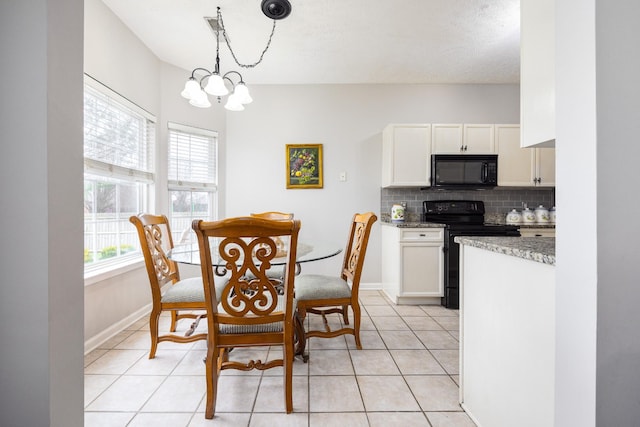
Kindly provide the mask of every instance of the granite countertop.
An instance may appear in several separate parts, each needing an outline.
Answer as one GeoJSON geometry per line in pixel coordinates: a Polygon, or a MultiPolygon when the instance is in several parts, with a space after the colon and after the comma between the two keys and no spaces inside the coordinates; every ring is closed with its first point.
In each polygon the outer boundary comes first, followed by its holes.
{"type": "MultiPolygon", "coordinates": [[[[416,220],[409,220],[402,222],[393,222],[387,217],[381,218],[381,224],[393,226],[401,228],[439,228],[444,227],[447,225],[437,223],[427,222],[423,222],[416,220]]],[[[515,225],[520,228],[538,228],[555,229],[555,224],[539,224],[535,223],[533,224],[508,224],[511,225],[515,225]]],[[[484,222],[485,224],[496,225],[507,225],[504,219],[500,220],[493,218],[488,218],[489,220],[484,222]]]]}
{"type": "Polygon", "coordinates": [[[555,265],[556,261],[555,252],[555,238],[551,237],[481,237],[462,236],[454,238],[454,241],[460,244],[485,249],[489,251],[517,257],[533,261],[551,265],[555,265]]]}
{"type": "Polygon", "coordinates": [[[409,221],[401,222],[393,222],[389,220],[385,220],[383,217],[381,224],[401,228],[442,228],[446,226],[445,224],[434,223],[430,222],[409,221]]]}

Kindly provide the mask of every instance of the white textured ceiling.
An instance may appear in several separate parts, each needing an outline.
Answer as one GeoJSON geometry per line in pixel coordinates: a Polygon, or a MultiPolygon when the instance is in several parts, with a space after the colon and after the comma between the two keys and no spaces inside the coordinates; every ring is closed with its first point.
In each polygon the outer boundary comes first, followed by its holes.
{"type": "MultiPolygon", "coordinates": [[[[291,0],[292,15],[278,22],[272,44],[262,63],[253,69],[240,69],[233,60],[226,45],[221,43],[221,71],[240,70],[248,84],[377,83],[519,83],[519,0],[291,0]]],[[[240,62],[252,63],[257,60],[267,41],[273,22],[261,13],[259,0],[102,0],[161,60],[188,70],[198,67],[213,68],[215,53],[215,36],[202,17],[216,17],[216,6],[221,8],[223,20],[233,48],[240,62]]]]}

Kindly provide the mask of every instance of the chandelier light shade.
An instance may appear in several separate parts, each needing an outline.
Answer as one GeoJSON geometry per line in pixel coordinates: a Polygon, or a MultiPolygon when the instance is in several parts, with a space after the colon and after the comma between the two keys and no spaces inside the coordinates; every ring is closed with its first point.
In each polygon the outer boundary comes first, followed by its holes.
{"type": "Polygon", "coordinates": [[[219,97],[225,96],[229,94],[229,90],[227,88],[224,83],[224,78],[217,74],[213,74],[209,76],[207,84],[204,89],[206,93],[219,97]]]}
{"type": "Polygon", "coordinates": [[[231,111],[243,111],[245,105],[251,103],[253,100],[241,74],[237,71],[231,71],[221,74],[219,53],[220,37],[221,32],[237,65],[244,68],[253,68],[261,62],[270,45],[275,31],[276,21],[285,18],[291,11],[291,6],[288,0],[263,0],[261,7],[265,15],[273,20],[273,27],[267,43],[258,60],[252,64],[240,64],[229,42],[222,18],[220,7],[217,8],[217,20],[215,28],[216,40],[216,50],[215,67],[213,71],[199,67],[194,69],[186,82],[181,95],[188,100],[192,106],[200,108],[208,108],[212,105],[207,94],[215,96],[220,104],[221,98],[228,95],[224,108],[231,111]]]}

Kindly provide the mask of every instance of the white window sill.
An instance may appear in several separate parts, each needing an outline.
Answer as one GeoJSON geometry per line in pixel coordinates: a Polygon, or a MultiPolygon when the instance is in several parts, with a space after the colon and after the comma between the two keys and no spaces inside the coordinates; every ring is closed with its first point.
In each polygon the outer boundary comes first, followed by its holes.
{"type": "Polygon", "coordinates": [[[84,285],[89,286],[103,281],[126,273],[140,268],[144,268],[144,258],[142,256],[114,265],[105,266],[102,268],[93,270],[85,274],[84,279],[84,285]]]}

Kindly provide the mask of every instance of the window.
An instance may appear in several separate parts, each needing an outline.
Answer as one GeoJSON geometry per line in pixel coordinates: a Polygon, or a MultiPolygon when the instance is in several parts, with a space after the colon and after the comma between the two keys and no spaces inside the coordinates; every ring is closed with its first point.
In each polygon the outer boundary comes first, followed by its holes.
{"type": "Polygon", "coordinates": [[[155,136],[155,119],[144,111],[112,91],[87,77],[85,81],[84,98],[84,250],[85,272],[117,264],[139,256],[139,243],[135,229],[129,221],[130,216],[147,210],[151,185],[154,181],[153,155],[155,136]]]}
{"type": "Polygon", "coordinates": [[[191,228],[191,224],[194,219],[216,220],[217,214],[217,132],[169,123],[168,164],[168,179],[170,207],[170,221],[175,245],[196,242],[191,228]]]}

